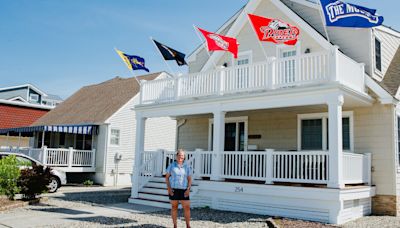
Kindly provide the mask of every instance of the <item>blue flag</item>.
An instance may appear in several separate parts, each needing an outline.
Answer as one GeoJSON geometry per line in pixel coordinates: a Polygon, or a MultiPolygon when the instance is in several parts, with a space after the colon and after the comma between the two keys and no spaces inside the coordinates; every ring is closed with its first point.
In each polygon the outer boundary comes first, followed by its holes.
{"type": "Polygon", "coordinates": [[[149,72],[149,69],[145,67],[145,62],[144,58],[137,56],[132,55],[128,55],[116,49],[115,49],[118,54],[126,64],[129,69],[132,70],[144,70],[148,72],[149,72]]]}
{"type": "Polygon", "coordinates": [[[325,16],[326,26],[351,27],[364,28],[368,28],[381,25],[384,19],[383,17],[375,14],[376,10],[352,4],[347,3],[337,0],[320,0],[323,11],[325,16]]]}

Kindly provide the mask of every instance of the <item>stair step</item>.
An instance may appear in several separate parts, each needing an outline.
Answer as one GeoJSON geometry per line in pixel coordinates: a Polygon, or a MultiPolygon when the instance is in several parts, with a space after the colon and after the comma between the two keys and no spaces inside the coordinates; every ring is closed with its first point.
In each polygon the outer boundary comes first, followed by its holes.
{"type": "Polygon", "coordinates": [[[145,186],[145,187],[140,190],[140,192],[145,193],[149,193],[163,195],[168,195],[167,189],[165,188],[154,188],[145,186]]]}
{"type": "Polygon", "coordinates": [[[167,189],[166,183],[152,182],[151,181],[149,182],[144,186],[147,187],[158,188],[167,189]]]}
{"type": "Polygon", "coordinates": [[[167,194],[163,195],[152,194],[148,193],[139,192],[139,198],[144,199],[154,200],[157,201],[168,202],[169,204],[169,198],[167,194]]]}
{"type": "Polygon", "coordinates": [[[144,205],[156,207],[168,209],[172,208],[169,202],[162,202],[153,200],[138,198],[129,198],[128,202],[131,203],[142,205],[144,205]]]}
{"type": "Polygon", "coordinates": [[[152,182],[165,183],[165,177],[152,177],[151,180],[152,182]]]}

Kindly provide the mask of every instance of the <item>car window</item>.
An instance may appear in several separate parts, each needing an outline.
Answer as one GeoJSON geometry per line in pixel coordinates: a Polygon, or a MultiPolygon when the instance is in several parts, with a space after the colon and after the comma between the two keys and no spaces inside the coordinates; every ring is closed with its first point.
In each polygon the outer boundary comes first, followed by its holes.
{"type": "Polygon", "coordinates": [[[16,158],[18,163],[18,166],[21,166],[32,167],[32,161],[26,158],[17,156],[16,158]]]}

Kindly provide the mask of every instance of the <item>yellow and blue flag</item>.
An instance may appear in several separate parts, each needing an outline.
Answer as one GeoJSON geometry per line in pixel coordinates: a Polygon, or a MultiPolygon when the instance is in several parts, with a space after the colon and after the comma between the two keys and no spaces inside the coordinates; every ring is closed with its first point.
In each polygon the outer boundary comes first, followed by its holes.
{"type": "Polygon", "coordinates": [[[128,55],[117,49],[115,49],[118,54],[121,58],[126,64],[129,70],[144,70],[148,72],[149,72],[149,69],[145,67],[145,61],[143,57],[132,55],[128,55]]]}

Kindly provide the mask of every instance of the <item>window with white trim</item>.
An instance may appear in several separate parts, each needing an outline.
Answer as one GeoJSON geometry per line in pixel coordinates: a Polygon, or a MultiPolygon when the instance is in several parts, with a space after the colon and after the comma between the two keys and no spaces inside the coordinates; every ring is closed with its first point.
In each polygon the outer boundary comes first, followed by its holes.
{"type": "Polygon", "coordinates": [[[39,100],[39,95],[37,94],[32,94],[31,92],[30,97],[30,101],[33,101],[38,102],[39,100]]]}
{"type": "Polygon", "coordinates": [[[380,72],[382,71],[382,67],[381,52],[381,41],[379,39],[375,38],[375,66],[376,70],[380,71],[380,72]]]}
{"type": "MultiPolygon", "coordinates": [[[[321,113],[319,114],[309,114],[299,115],[299,132],[299,150],[329,150],[329,133],[328,113],[321,113]]],[[[352,138],[353,133],[352,120],[352,114],[347,112],[343,114],[342,123],[342,138],[343,150],[347,151],[351,151],[353,147],[352,146],[353,139],[352,138]]]]}
{"type": "Polygon", "coordinates": [[[110,145],[112,145],[116,146],[120,145],[120,130],[118,129],[111,129],[110,134],[110,145]]]}

